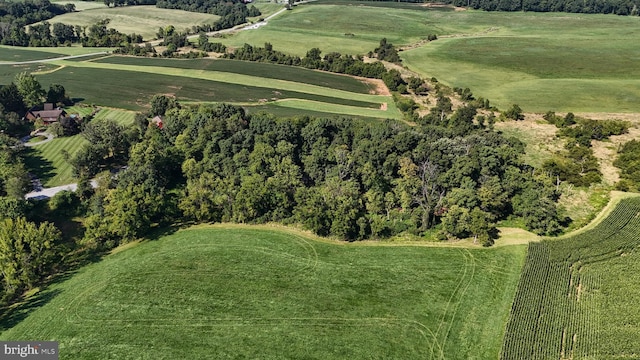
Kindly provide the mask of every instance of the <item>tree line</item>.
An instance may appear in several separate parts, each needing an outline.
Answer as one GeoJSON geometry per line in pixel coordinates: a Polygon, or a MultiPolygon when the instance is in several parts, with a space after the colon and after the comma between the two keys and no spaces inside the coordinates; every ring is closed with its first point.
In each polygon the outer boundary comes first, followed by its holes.
{"type": "Polygon", "coordinates": [[[548,0],[544,1],[536,0],[449,0],[444,2],[457,6],[468,7],[490,11],[520,11],[543,12],[593,13],[606,14],[629,15],[639,16],[638,7],[640,3],[636,0],[548,0]]]}
{"type": "Polygon", "coordinates": [[[213,28],[214,31],[228,28],[245,23],[248,17],[256,17],[261,15],[260,11],[254,6],[247,7],[243,1],[239,0],[217,0],[207,1],[181,0],[157,0],[156,5],[158,8],[177,9],[194,12],[214,14],[222,17],[214,23],[213,28]]]}
{"type": "Polygon", "coordinates": [[[22,46],[26,46],[24,40],[26,34],[24,28],[27,25],[46,20],[65,13],[75,11],[75,5],[71,4],[61,5],[56,3],[52,3],[48,0],[32,0],[16,1],[0,0],[0,44],[5,45],[22,46]]]}
{"type": "MultiPolygon", "coordinates": [[[[640,3],[636,0],[582,0],[578,1],[574,0],[516,0],[446,0],[441,2],[443,3],[461,7],[469,7],[489,11],[520,11],[543,12],[593,13],[606,14],[629,15],[635,16],[640,15],[639,9],[640,3]]],[[[405,0],[403,1],[414,3],[429,2],[424,0],[405,0]]],[[[390,0],[368,0],[371,1],[392,1],[390,0]]]]}
{"type": "Polygon", "coordinates": [[[155,111],[138,117],[136,132],[108,120],[95,120],[86,126],[84,134],[91,143],[71,161],[79,178],[106,177],[107,186],[84,200],[88,211],[85,240],[99,248],[108,248],[144,235],[154,224],[182,222],[223,222],[300,224],[320,235],[349,240],[381,238],[407,233],[418,235],[432,233],[440,239],[472,237],[489,246],[497,234],[496,223],[510,216],[522,217],[529,228],[540,234],[558,234],[562,221],[555,202],[558,196],[551,181],[539,176],[521,161],[524,144],[478,124],[454,130],[448,118],[440,124],[412,127],[393,121],[373,123],[346,118],[309,118],[280,119],[265,113],[249,115],[241,108],[229,105],[185,107],[163,96],[156,96],[155,111]],[[118,174],[116,182],[98,171],[114,168],[125,168],[118,174]],[[164,116],[162,130],[148,120],[153,113],[164,116]]]}

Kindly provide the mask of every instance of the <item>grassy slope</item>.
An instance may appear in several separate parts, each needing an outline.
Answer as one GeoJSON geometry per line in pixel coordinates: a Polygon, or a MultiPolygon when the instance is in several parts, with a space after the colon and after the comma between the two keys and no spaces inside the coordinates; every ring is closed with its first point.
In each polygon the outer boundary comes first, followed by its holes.
{"type": "Polygon", "coordinates": [[[320,2],[296,6],[293,10],[282,14],[269,21],[268,25],[261,27],[257,30],[241,31],[234,35],[219,40],[232,47],[239,47],[246,43],[256,46],[263,46],[266,41],[272,43],[275,49],[302,56],[311,48],[318,47],[324,52],[335,51],[345,54],[365,54],[379,45],[379,40],[385,37],[394,44],[413,43],[431,33],[440,33],[434,23],[423,21],[427,15],[438,11],[416,6],[409,9],[394,9],[372,6],[363,6],[367,3],[355,3],[351,5],[325,5],[320,2]]]}
{"type": "Polygon", "coordinates": [[[631,40],[640,34],[637,17],[624,17],[601,15],[515,13],[507,14],[467,11],[463,13],[451,13],[447,23],[451,27],[464,22],[464,28],[472,24],[485,31],[467,33],[462,36],[443,37],[422,47],[403,52],[402,56],[408,66],[426,76],[433,76],[453,86],[470,87],[475,94],[491,99],[498,106],[503,108],[517,102],[526,111],[636,112],[640,110],[640,82],[637,78],[640,68],[636,60],[640,53],[631,40]]]}
{"type": "Polygon", "coordinates": [[[216,15],[196,13],[179,10],[165,9],[156,8],[155,5],[145,5],[143,6],[131,6],[112,8],[101,7],[95,8],[89,8],[82,11],[64,14],[48,20],[51,24],[56,22],[74,25],[90,26],[102,20],[107,18],[111,20],[108,26],[126,34],[136,33],[142,35],[145,40],[155,38],[158,28],[170,25],[174,25],[177,30],[181,31],[194,25],[201,24],[212,24],[220,17],[216,15]]]}
{"type": "MultiPolygon", "coordinates": [[[[43,304],[16,325],[0,334],[1,339],[50,339],[60,341],[61,359],[107,358],[137,358],[141,352],[153,359],[200,358],[331,358],[482,359],[497,357],[506,318],[524,256],[524,246],[513,246],[496,249],[462,249],[403,246],[374,246],[316,241],[301,235],[252,227],[218,226],[189,229],[109,256],[99,263],[85,267],[67,281],[54,285],[39,295],[43,304]]],[[[6,319],[3,325],[13,323],[6,319]]]]}

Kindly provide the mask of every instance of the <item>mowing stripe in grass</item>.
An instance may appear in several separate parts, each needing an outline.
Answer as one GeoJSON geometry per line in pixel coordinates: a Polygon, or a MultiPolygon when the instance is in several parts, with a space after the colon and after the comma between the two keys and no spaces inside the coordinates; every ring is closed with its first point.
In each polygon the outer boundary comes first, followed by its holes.
{"type": "Polygon", "coordinates": [[[43,185],[47,187],[58,186],[75,182],[73,175],[72,167],[63,157],[63,150],[67,152],[70,156],[74,156],[87,141],[79,135],[70,137],[57,138],[50,142],[30,148],[28,151],[25,163],[34,174],[41,180],[43,185]]]}
{"type": "Polygon", "coordinates": [[[472,359],[496,359],[498,355],[510,304],[514,294],[525,249],[522,245],[491,249],[461,249],[408,246],[341,243],[325,239],[318,241],[302,233],[248,226],[222,224],[214,227],[200,226],[180,231],[159,239],[130,246],[81,269],[67,280],[54,284],[32,297],[42,305],[35,307],[29,301],[23,305],[31,311],[22,321],[4,326],[0,339],[49,338],[61,342],[61,360],[100,358],[107,354],[114,358],[126,358],[136,350],[156,359],[245,357],[250,358],[307,358],[472,359]]]}

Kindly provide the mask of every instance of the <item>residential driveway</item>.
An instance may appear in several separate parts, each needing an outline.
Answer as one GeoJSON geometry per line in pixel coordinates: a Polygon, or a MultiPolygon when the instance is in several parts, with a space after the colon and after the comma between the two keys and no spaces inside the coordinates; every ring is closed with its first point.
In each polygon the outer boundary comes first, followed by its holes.
{"type": "MultiPolygon", "coordinates": [[[[70,184],[54,187],[41,189],[38,191],[34,191],[29,193],[25,195],[25,199],[44,200],[52,197],[58,193],[66,190],[75,192],[77,189],[77,183],[72,183],[74,184],[70,184]]],[[[96,189],[97,186],[97,181],[91,179],[91,186],[96,189]]]]}
{"type": "Polygon", "coordinates": [[[27,141],[32,137],[26,137],[20,140],[22,141],[24,146],[27,147],[31,147],[40,145],[51,141],[55,138],[52,134],[46,133],[40,133],[36,135],[39,136],[45,136],[46,138],[47,139],[37,142],[35,142],[31,143],[27,141]]]}

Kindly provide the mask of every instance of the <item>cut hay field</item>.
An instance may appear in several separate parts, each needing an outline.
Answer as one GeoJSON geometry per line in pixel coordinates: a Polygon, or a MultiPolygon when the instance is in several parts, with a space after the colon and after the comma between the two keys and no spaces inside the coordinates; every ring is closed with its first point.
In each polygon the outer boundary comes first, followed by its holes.
{"type": "Polygon", "coordinates": [[[164,9],[156,8],[155,5],[144,5],[142,6],[129,6],[109,8],[105,7],[87,8],[81,11],[59,15],[47,21],[51,23],[62,23],[72,25],[90,26],[98,22],[107,18],[111,20],[107,27],[113,28],[125,34],[129,34],[134,33],[142,35],[145,40],[154,39],[159,28],[172,25],[179,31],[190,28],[195,25],[208,24],[212,24],[221,17],[211,14],[206,14],[170,9],[164,9]]]}
{"type": "Polygon", "coordinates": [[[640,353],[640,341],[637,335],[640,330],[640,314],[637,305],[640,300],[640,290],[637,285],[640,278],[640,197],[628,195],[622,199],[618,193],[618,205],[606,208],[596,224],[565,238],[530,244],[512,309],[500,359],[612,359],[637,358],[640,353]]]}
{"type": "Polygon", "coordinates": [[[65,281],[51,286],[32,298],[37,306],[17,310],[2,321],[1,339],[44,339],[60,341],[60,359],[129,358],[180,359],[263,358],[355,359],[372,358],[403,359],[497,359],[511,302],[524,256],[524,246],[510,246],[492,249],[475,249],[335,243],[311,238],[293,231],[262,227],[220,225],[187,229],[159,239],[130,246],[78,271],[65,281]]]}

